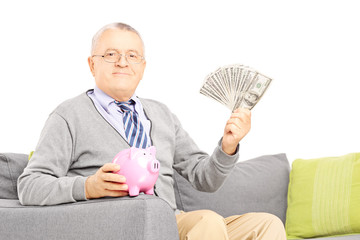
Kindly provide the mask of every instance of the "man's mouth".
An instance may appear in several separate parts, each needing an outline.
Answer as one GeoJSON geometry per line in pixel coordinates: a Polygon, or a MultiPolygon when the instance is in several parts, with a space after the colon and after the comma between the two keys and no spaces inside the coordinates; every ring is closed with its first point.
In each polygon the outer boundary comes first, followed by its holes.
{"type": "Polygon", "coordinates": [[[113,72],[114,75],[131,75],[129,73],[121,72],[113,72]]]}

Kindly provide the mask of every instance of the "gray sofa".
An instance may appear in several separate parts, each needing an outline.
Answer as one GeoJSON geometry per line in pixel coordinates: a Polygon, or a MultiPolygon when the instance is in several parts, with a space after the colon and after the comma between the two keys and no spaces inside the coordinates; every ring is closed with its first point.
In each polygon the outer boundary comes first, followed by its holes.
{"type": "MultiPolygon", "coordinates": [[[[167,240],[178,239],[177,227],[174,212],[165,201],[157,197],[142,194],[136,197],[107,198],[50,206],[22,206],[17,199],[16,181],[26,165],[28,156],[24,154],[7,153],[0,155],[0,239],[96,239],[126,239],[167,240]]],[[[268,212],[276,215],[285,223],[287,203],[287,192],[290,168],[285,154],[264,156],[239,163],[220,189],[214,193],[197,192],[187,181],[175,172],[174,174],[175,194],[178,208],[187,211],[202,209],[211,209],[225,217],[248,212],[268,212]]],[[[349,236],[321,238],[331,240],[351,240],[360,239],[360,235],[353,235],[349,236]]]]}

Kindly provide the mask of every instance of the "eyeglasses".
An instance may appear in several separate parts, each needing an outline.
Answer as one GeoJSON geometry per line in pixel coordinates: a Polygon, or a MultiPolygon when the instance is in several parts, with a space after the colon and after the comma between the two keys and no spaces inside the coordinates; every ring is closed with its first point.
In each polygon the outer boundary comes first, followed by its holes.
{"type": "Polygon", "coordinates": [[[102,57],[106,62],[113,63],[120,61],[121,57],[124,56],[126,60],[129,64],[137,64],[141,63],[144,59],[144,57],[135,52],[131,51],[130,51],[125,54],[118,53],[117,51],[108,51],[103,55],[92,55],[92,57],[102,57]]]}

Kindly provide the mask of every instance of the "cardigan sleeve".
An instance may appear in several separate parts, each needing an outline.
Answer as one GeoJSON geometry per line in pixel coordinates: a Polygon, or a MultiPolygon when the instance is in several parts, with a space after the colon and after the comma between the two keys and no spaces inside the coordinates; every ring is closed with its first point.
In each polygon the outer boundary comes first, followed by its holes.
{"type": "Polygon", "coordinates": [[[196,144],[182,127],[177,117],[173,115],[175,126],[176,141],[174,161],[174,169],[192,184],[192,186],[198,190],[208,192],[215,192],[222,184],[234,167],[239,157],[239,144],[234,155],[229,155],[223,152],[221,145],[222,138],[218,143],[211,156],[200,150],[196,144]]]}
{"type": "Polygon", "coordinates": [[[53,205],[62,203],[73,202],[80,200],[86,200],[85,193],[85,183],[86,177],[80,176],[70,177],[66,175],[72,163],[73,147],[73,142],[71,132],[65,119],[54,111],[49,117],[43,129],[37,146],[33,155],[24,171],[18,178],[18,192],[20,203],[24,205],[53,205]]]}

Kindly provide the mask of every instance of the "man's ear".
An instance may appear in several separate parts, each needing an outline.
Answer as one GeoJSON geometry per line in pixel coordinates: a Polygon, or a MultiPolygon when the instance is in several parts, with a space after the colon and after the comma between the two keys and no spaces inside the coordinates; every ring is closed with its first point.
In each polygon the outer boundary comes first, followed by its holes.
{"type": "Polygon", "coordinates": [[[144,70],[146,67],[146,60],[144,60],[144,70]]]}
{"type": "Polygon", "coordinates": [[[91,56],[89,56],[88,59],[88,64],[90,68],[90,70],[93,76],[95,77],[94,64],[94,62],[91,56]]]}
{"type": "Polygon", "coordinates": [[[142,64],[144,65],[144,66],[141,78],[140,80],[144,79],[143,78],[143,75],[145,71],[146,65],[146,60],[144,60],[142,64]]]}

